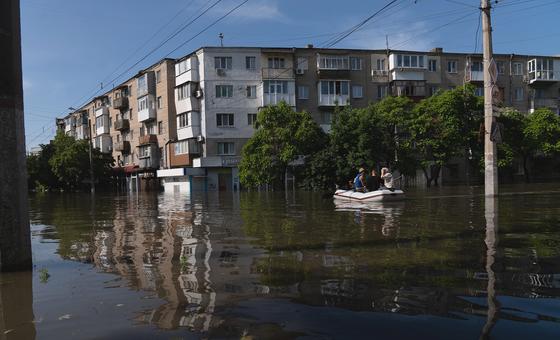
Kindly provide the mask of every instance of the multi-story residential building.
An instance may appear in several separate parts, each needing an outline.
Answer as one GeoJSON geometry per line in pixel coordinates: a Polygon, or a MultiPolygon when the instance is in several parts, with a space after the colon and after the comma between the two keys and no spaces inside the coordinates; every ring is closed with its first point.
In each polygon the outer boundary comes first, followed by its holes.
{"type": "MultiPolygon", "coordinates": [[[[210,47],[203,47],[177,60],[163,59],[57,122],[58,128],[78,138],[89,138],[90,125],[94,146],[114,156],[116,173],[130,189],[157,185],[156,173],[167,191],[216,190],[237,190],[239,186],[238,166],[243,145],[253,134],[257,113],[261,108],[284,101],[297,110],[306,110],[327,133],[337,106],[365,107],[388,96],[406,96],[416,101],[469,82],[475,86],[477,95],[483,96],[483,74],[482,54],[445,53],[442,48],[423,51],[337,49],[320,49],[310,45],[306,48],[210,47]]],[[[494,93],[502,104],[529,113],[542,106],[558,112],[560,108],[560,57],[547,57],[495,54],[493,66],[497,85],[494,93]]]]}

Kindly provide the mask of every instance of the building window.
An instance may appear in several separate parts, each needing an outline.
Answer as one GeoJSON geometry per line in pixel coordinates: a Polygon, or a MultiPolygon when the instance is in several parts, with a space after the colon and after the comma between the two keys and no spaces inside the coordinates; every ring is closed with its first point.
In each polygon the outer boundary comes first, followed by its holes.
{"type": "Polygon", "coordinates": [[[148,134],[151,135],[157,134],[156,133],[156,125],[154,124],[147,124],[146,126],[148,134]]]}
{"type": "Polygon", "coordinates": [[[378,86],[377,89],[377,98],[381,99],[386,97],[387,95],[387,91],[388,87],[386,86],[378,86]]]}
{"type": "Polygon", "coordinates": [[[304,71],[304,70],[308,70],[308,58],[306,57],[297,57],[297,62],[296,69],[304,71]]]}
{"type": "Polygon", "coordinates": [[[513,75],[518,75],[516,76],[523,75],[523,64],[520,62],[514,62],[513,65],[513,75]]]}
{"type": "Polygon", "coordinates": [[[380,71],[384,71],[385,69],[385,59],[383,58],[381,59],[377,59],[376,62],[376,70],[380,71]]]}
{"type": "Polygon", "coordinates": [[[344,56],[320,56],[319,61],[319,69],[329,69],[338,70],[336,69],[344,70],[348,70],[349,68],[349,58],[344,56]]]}
{"type": "Polygon", "coordinates": [[[228,113],[222,113],[216,115],[217,121],[217,127],[234,127],[234,114],[228,113]]]}
{"type": "Polygon", "coordinates": [[[287,94],[288,92],[288,81],[270,80],[266,80],[262,83],[264,83],[264,93],[267,94],[287,94]]]}
{"type": "Polygon", "coordinates": [[[215,62],[215,69],[228,69],[228,70],[232,69],[232,57],[216,57],[214,58],[215,62]]]}
{"type": "Polygon", "coordinates": [[[437,70],[437,60],[435,59],[429,59],[428,62],[428,71],[431,72],[436,72],[437,70]]]}
{"type": "Polygon", "coordinates": [[[104,115],[102,116],[96,117],[96,127],[98,128],[102,128],[104,125],[105,116],[104,115]]]}
{"type": "Polygon", "coordinates": [[[158,96],[157,99],[157,108],[158,110],[162,109],[163,105],[163,101],[161,96],[158,96]]]}
{"type": "Polygon", "coordinates": [[[148,85],[147,82],[147,74],[144,74],[138,78],[137,81],[137,92],[140,93],[145,93],[147,90],[148,85]]]}
{"type": "Polygon", "coordinates": [[[251,70],[255,70],[256,68],[256,57],[254,56],[246,56],[246,69],[251,70]]]}
{"type": "Polygon", "coordinates": [[[176,88],[176,93],[178,100],[183,100],[189,98],[191,94],[191,85],[190,83],[186,83],[181,85],[176,88]]]}
{"type": "Polygon", "coordinates": [[[473,61],[471,67],[471,71],[476,72],[482,72],[483,70],[483,63],[479,61],[473,61]]]}
{"type": "Polygon", "coordinates": [[[358,57],[350,57],[350,64],[351,70],[362,70],[362,59],[358,57]]]}
{"type": "Polygon", "coordinates": [[[424,56],[412,55],[404,55],[398,54],[397,57],[397,67],[412,68],[424,68],[424,56]]]}
{"type": "Polygon", "coordinates": [[[174,147],[175,151],[175,155],[189,154],[188,140],[183,140],[183,141],[176,142],[174,147]]]}
{"type": "Polygon", "coordinates": [[[246,94],[247,98],[256,98],[256,86],[254,85],[250,85],[246,87],[246,94]]]}
{"type": "Polygon", "coordinates": [[[176,64],[175,65],[175,72],[176,76],[178,76],[188,71],[189,70],[188,59],[186,59],[176,64]]]}
{"type": "Polygon", "coordinates": [[[218,155],[235,155],[234,144],[233,142],[218,142],[217,144],[218,148],[217,153],[218,151],[218,155]]]}
{"type": "Polygon", "coordinates": [[[156,82],[156,83],[160,83],[161,79],[161,70],[157,70],[155,74],[156,82]]]}
{"type": "Polygon", "coordinates": [[[505,74],[505,63],[503,61],[500,61],[496,62],[498,73],[498,74],[502,75],[505,74]]]}
{"type": "Polygon", "coordinates": [[[433,96],[434,95],[438,92],[439,88],[436,86],[430,86],[429,89],[429,96],[433,96]]]}
{"type": "Polygon", "coordinates": [[[138,99],[138,111],[148,110],[149,106],[148,96],[144,96],[138,99]]]}
{"type": "Polygon", "coordinates": [[[188,117],[188,113],[181,113],[183,114],[179,114],[177,117],[179,128],[183,128],[189,126],[188,117]]]}
{"type": "Polygon", "coordinates": [[[475,89],[475,96],[482,97],[484,96],[484,88],[482,87],[478,87],[476,88],[475,89]]]}
{"type": "Polygon", "coordinates": [[[257,120],[257,114],[255,113],[248,113],[247,117],[248,119],[248,125],[256,126],[255,125],[257,120]]]}
{"type": "Polygon", "coordinates": [[[349,81],[321,81],[320,84],[321,90],[321,94],[324,95],[348,95],[349,93],[349,81]]]}
{"type": "Polygon", "coordinates": [[[457,73],[457,61],[453,60],[447,62],[447,72],[450,73],[457,73]]]}
{"type": "Polygon", "coordinates": [[[233,95],[233,85],[216,85],[216,98],[231,98],[233,95]]]}
{"type": "Polygon", "coordinates": [[[138,150],[138,158],[146,158],[150,157],[150,146],[148,145],[146,146],[140,146],[138,150]]]}
{"type": "Polygon", "coordinates": [[[276,57],[269,57],[268,60],[268,68],[277,69],[281,69],[285,68],[285,60],[284,58],[276,57]]]}
{"type": "Polygon", "coordinates": [[[352,98],[363,98],[363,86],[359,85],[356,85],[352,86],[352,98]]]}
{"type": "Polygon", "coordinates": [[[301,85],[299,86],[298,87],[298,99],[308,99],[309,97],[309,88],[310,87],[301,85]]]}
{"type": "Polygon", "coordinates": [[[522,87],[519,87],[515,88],[515,100],[518,101],[523,101],[524,99],[524,89],[522,87]]]}
{"type": "Polygon", "coordinates": [[[530,80],[553,80],[555,79],[553,59],[533,59],[528,62],[528,74],[530,80]]]}
{"type": "Polygon", "coordinates": [[[158,123],[158,134],[160,134],[160,135],[164,133],[163,122],[161,121],[159,122],[158,123]]]}
{"type": "Polygon", "coordinates": [[[321,115],[321,120],[322,124],[331,124],[333,120],[333,113],[331,112],[322,112],[321,115]]]}

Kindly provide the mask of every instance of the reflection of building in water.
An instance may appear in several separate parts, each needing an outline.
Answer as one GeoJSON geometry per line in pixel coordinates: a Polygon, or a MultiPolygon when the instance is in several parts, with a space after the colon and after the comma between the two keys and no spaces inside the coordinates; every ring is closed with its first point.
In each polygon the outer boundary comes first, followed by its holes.
{"type": "Polygon", "coordinates": [[[199,204],[192,204],[182,197],[160,197],[159,202],[153,197],[140,197],[138,202],[132,199],[122,202],[123,206],[116,209],[113,229],[96,232],[94,260],[97,267],[103,271],[116,273],[124,277],[132,288],[149,292],[167,302],[155,310],[143,312],[138,321],[153,324],[165,329],[185,327],[195,331],[206,331],[221,322],[214,317],[215,307],[248,295],[267,294],[271,289],[258,283],[257,273],[252,273],[253,258],[259,254],[244,239],[241,230],[241,221],[233,218],[231,212],[225,217],[222,212],[205,210],[199,204]]]}

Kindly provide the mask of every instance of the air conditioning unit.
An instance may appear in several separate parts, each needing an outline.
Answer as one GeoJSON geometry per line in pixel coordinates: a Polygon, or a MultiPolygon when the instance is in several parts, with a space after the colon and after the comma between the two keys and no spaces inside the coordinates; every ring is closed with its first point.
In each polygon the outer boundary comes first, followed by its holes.
{"type": "Polygon", "coordinates": [[[200,89],[196,90],[194,93],[194,97],[197,99],[201,99],[203,96],[203,91],[200,89]]]}
{"type": "Polygon", "coordinates": [[[197,142],[202,143],[204,143],[205,138],[203,137],[205,136],[200,135],[198,136],[197,137],[197,142]]]}
{"type": "Polygon", "coordinates": [[[221,77],[223,77],[227,75],[225,69],[217,69],[216,72],[217,70],[217,75],[221,77]]]}
{"type": "Polygon", "coordinates": [[[301,75],[303,75],[305,70],[300,68],[299,68],[297,69],[296,70],[296,74],[301,75]]]}

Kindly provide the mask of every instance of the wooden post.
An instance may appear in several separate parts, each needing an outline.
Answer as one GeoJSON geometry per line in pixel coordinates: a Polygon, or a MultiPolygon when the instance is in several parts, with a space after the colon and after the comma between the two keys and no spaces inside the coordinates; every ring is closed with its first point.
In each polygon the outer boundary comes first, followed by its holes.
{"type": "Polygon", "coordinates": [[[30,270],[32,265],[28,209],[28,194],[25,147],[21,53],[20,16],[19,0],[2,0],[0,4],[0,55],[0,271],[30,270]]]}

